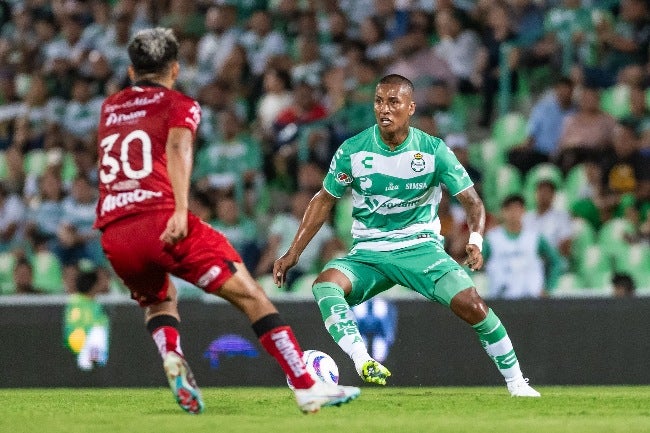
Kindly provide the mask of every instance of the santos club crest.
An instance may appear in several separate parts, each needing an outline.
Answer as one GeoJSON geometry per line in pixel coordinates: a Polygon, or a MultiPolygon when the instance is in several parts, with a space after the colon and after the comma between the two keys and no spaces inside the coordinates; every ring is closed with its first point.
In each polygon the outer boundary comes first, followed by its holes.
{"type": "Polygon", "coordinates": [[[419,152],[414,154],[413,159],[411,162],[411,166],[412,170],[418,173],[423,171],[425,168],[425,162],[421,153],[420,154],[419,152]]]}

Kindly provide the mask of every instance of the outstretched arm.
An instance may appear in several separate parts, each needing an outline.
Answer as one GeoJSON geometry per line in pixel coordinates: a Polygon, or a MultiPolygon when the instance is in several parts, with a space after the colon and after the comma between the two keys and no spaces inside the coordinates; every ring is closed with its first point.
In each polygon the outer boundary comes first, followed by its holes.
{"type": "Polygon", "coordinates": [[[468,265],[470,269],[475,271],[481,269],[483,264],[482,247],[485,224],[485,211],[483,203],[473,186],[459,193],[456,196],[465,210],[467,222],[470,232],[470,237],[465,249],[468,255],[464,264],[468,265]]]}
{"type": "Polygon", "coordinates": [[[285,254],[275,261],[273,272],[274,283],[279,287],[283,285],[285,277],[287,271],[297,263],[301,254],[311,240],[328,218],[337,198],[333,196],[322,188],[319,192],[315,194],[308,205],[300,225],[291,245],[285,254]]]}

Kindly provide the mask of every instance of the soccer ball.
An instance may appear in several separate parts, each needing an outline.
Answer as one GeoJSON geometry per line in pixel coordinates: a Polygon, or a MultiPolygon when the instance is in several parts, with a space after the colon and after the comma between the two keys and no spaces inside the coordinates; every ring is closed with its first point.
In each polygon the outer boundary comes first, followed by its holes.
{"type": "MultiPolygon", "coordinates": [[[[325,383],[338,384],[339,376],[339,372],[338,367],[333,358],[321,351],[317,350],[305,350],[303,353],[303,360],[307,368],[307,370],[314,379],[325,383]]],[[[293,390],[294,388],[289,377],[287,377],[287,385],[293,390]]]]}

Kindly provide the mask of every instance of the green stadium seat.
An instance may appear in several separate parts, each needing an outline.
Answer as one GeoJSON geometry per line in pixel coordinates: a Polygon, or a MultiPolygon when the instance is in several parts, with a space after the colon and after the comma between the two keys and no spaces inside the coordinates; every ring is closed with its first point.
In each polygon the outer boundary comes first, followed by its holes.
{"type": "Polygon", "coordinates": [[[605,248],[611,248],[622,244],[626,244],[626,235],[635,235],[635,228],[633,224],[626,219],[618,217],[620,218],[614,218],[603,224],[598,233],[598,243],[605,248]]]}
{"type": "Polygon", "coordinates": [[[589,290],[590,294],[596,295],[608,293],[611,287],[612,267],[609,255],[601,249],[599,245],[592,245],[586,248],[580,261],[577,268],[577,274],[580,279],[580,285],[585,289],[589,290]]]}
{"type": "Polygon", "coordinates": [[[492,132],[492,137],[503,152],[507,152],[511,148],[524,142],[527,136],[527,130],[526,119],[523,114],[516,112],[511,112],[496,119],[493,125],[492,132]]]}
{"type": "Polygon", "coordinates": [[[24,169],[26,174],[29,175],[40,176],[44,171],[46,167],[47,163],[47,156],[45,151],[41,150],[31,150],[25,155],[24,162],[24,169]]]}
{"type": "Polygon", "coordinates": [[[33,286],[40,291],[48,293],[64,293],[62,273],[62,266],[58,258],[51,251],[38,251],[31,258],[31,262],[33,269],[33,286]]]}
{"type": "Polygon", "coordinates": [[[468,156],[471,164],[479,170],[484,176],[494,172],[497,168],[505,163],[505,154],[498,146],[495,140],[491,139],[486,139],[484,141],[470,145],[468,151],[468,156]]]}
{"type": "Polygon", "coordinates": [[[585,296],[586,291],[581,287],[581,283],[579,278],[577,274],[572,272],[568,272],[560,276],[557,288],[552,292],[551,296],[555,298],[564,298],[581,297],[585,296]]]}
{"type": "Polygon", "coordinates": [[[542,180],[551,180],[555,185],[558,193],[563,193],[564,180],[562,172],[559,167],[551,163],[542,163],[533,167],[526,175],[524,181],[524,194],[528,208],[534,207],[535,201],[535,193],[538,182],[542,180]]]}
{"type": "Polygon", "coordinates": [[[595,244],[596,240],[596,234],[594,229],[589,222],[582,218],[573,218],[572,223],[572,227],[574,235],[571,245],[571,250],[570,255],[573,266],[578,266],[580,262],[584,259],[587,248],[595,244]]]}
{"type": "Polygon", "coordinates": [[[635,243],[633,244],[626,244],[618,248],[616,254],[612,254],[614,271],[618,273],[624,273],[630,275],[635,282],[637,287],[646,287],[650,286],[650,246],[642,243],[635,243]]]}
{"type": "Polygon", "coordinates": [[[4,151],[0,151],[0,180],[3,180],[7,178],[8,173],[8,169],[6,160],[6,156],[4,151]]]}
{"type": "Polygon", "coordinates": [[[579,200],[585,197],[585,193],[589,187],[589,183],[587,177],[585,164],[580,164],[571,168],[566,175],[563,189],[565,193],[567,201],[567,206],[570,207],[579,200]]]}
{"type": "Polygon", "coordinates": [[[507,196],[512,194],[521,193],[523,185],[522,180],[522,176],[517,168],[509,164],[504,164],[498,167],[494,173],[486,175],[483,181],[483,198],[487,209],[491,212],[497,212],[501,205],[501,203],[507,196]]]}
{"type": "Polygon", "coordinates": [[[601,108],[606,112],[618,119],[620,119],[630,114],[630,90],[629,86],[622,84],[617,84],[602,91],[601,96],[601,108]]]}
{"type": "Polygon", "coordinates": [[[13,273],[16,261],[15,257],[12,253],[6,252],[4,253],[0,253],[0,294],[7,294],[14,293],[15,290],[13,282],[13,273]]]}

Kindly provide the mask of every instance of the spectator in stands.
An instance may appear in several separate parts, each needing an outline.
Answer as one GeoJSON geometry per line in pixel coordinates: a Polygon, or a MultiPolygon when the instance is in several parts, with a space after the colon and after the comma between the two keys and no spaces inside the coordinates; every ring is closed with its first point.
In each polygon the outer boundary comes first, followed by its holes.
{"type": "MultiPolygon", "coordinates": [[[[194,171],[192,176],[198,187],[203,190],[216,189],[221,192],[218,196],[234,194],[242,199],[250,193],[258,195],[262,174],[262,151],[259,143],[243,126],[243,122],[234,109],[223,111],[219,116],[220,133],[196,153],[194,171]]],[[[259,195],[250,198],[252,207],[259,195]]]]}
{"type": "Polygon", "coordinates": [[[55,252],[64,266],[73,266],[81,259],[88,259],[97,265],[101,265],[105,262],[99,241],[100,233],[93,227],[95,220],[95,214],[97,203],[96,188],[86,176],[78,175],[73,182],[70,195],[63,200],[63,214],[58,231],[58,238],[59,246],[55,252]]]}
{"type": "Polygon", "coordinates": [[[17,142],[20,146],[21,152],[27,152],[33,149],[42,149],[44,146],[45,136],[49,125],[53,123],[57,123],[62,112],[65,106],[63,100],[56,98],[50,98],[47,81],[45,77],[38,73],[33,73],[29,80],[29,89],[18,111],[16,121],[16,128],[25,128],[26,136],[24,142],[17,142]]]}
{"type": "Polygon", "coordinates": [[[465,109],[454,103],[456,98],[454,90],[444,81],[438,80],[433,82],[426,92],[426,100],[421,109],[422,115],[432,117],[436,126],[435,136],[444,137],[450,134],[465,134],[467,130],[467,122],[465,109]]]}
{"type": "Polygon", "coordinates": [[[327,13],[324,20],[325,22],[321,28],[321,53],[325,62],[329,64],[336,64],[340,66],[345,45],[349,38],[350,23],[347,16],[340,9],[334,9],[327,13]]]}
{"type": "MultiPolygon", "coordinates": [[[[290,211],[277,214],[274,218],[267,234],[267,242],[262,251],[261,257],[255,273],[259,276],[271,272],[275,260],[288,249],[298,228],[308,204],[312,196],[309,192],[300,191],[292,196],[291,201],[290,211]]],[[[288,274],[284,286],[289,288],[296,279],[307,273],[314,272],[321,263],[328,261],[330,257],[325,257],[320,254],[328,243],[337,241],[330,223],[325,223],[302,254],[298,263],[288,274]]]]}
{"type": "Polygon", "coordinates": [[[197,97],[201,86],[199,78],[199,68],[197,54],[198,37],[190,35],[180,38],[179,43],[179,63],[181,67],[177,81],[177,85],[180,91],[194,98],[197,97]]]}
{"type": "Polygon", "coordinates": [[[25,258],[19,258],[14,266],[13,275],[13,290],[15,294],[37,294],[41,292],[35,288],[33,282],[33,268],[30,262],[25,258]]]}
{"type": "Polygon", "coordinates": [[[93,81],[91,77],[79,74],[74,79],[72,89],[71,100],[66,104],[62,119],[62,126],[64,131],[67,136],[82,140],[87,143],[92,143],[97,129],[98,123],[103,97],[96,95],[93,86],[93,81]]]}
{"type": "Polygon", "coordinates": [[[248,24],[249,30],[241,36],[240,41],[246,51],[248,58],[248,62],[255,77],[261,77],[267,65],[269,58],[275,55],[284,54],[287,50],[285,38],[281,33],[273,30],[271,18],[268,11],[258,10],[250,18],[248,24]]]}
{"type": "Polygon", "coordinates": [[[325,66],[321,56],[319,43],[316,36],[307,36],[299,35],[297,38],[297,57],[292,67],[291,72],[292,81],[297,82],[304,81],[309,83],[313,86],[318,86],[320,85],[325,66]]]}
{"type": "Polygon", "coordinates": [[[485,238],[483,248],[483,255],[486,259],[486,269],[489,285],[489,297],[494,298],[514,299],[525,298],[537,298],[547,296],[555,289],[562,271],[562,264],[560,256],[538,230],[535,226],[524,224],[525,205],[524,198],[518,194],[507,197],[503,202],[501,209],[502,224],[488,231],[485,238]]]}
{"type": "Polygon", "coordinates": [[[444,9],[437,12],[435,16],[435,26],[437,34],[440,39],[434,48],[437,55],[446,61],[458,81],[458,90],[463,93],[472,93],[476,91],[477,59],[481,45],[481,41],[475,31],[464,26],[463,17],[457,9],[444,9]]]}
{"type": "Polygon", "coordinates": [[[501,74],[509,74],[509,83],[510,91],[514,93],[517,89],[518,77],[516,68],[519,63],[520,51],[515,45],[517,36],[513,28],[513,24],[509,15],[507,4],[501,1],[494,1],[488,10],[487,21],[487,26],[481,36],[482,48],[477,60],[477,69],[480,73],[477,84],[482,90],[483,101],[482,114],[479,124],[483,127],[488,127],[492,122],[496,96],[498,91],[501,74]],[[506,55],[504,51],[507,47],[511,48],[506,55]],[[508,70],[503,70],[504,64],[508,70]],[[502,59],[505,54],[506,58],[502,59]]]}
{"type": "Polygon", "coordinates": [[[82,43],[84,48],[90,50],[95,50],[100,49],[103,40],[110,29],[111,21],[111,5],[109,2],[102,0],[91,0],[91,6],[92,22],[84,28],[81,37],[82,43]]]}
{"type": "Polygon", "coordinates": [[[63,201],[65,194],[62,181],[59,172],[53,168],[49,168],[43,173],[38,182],[38,188],[39,194],[31,200],[27,211],[26,226],[26,233],[33,246],[38,242],[45,242],[49,250],[54,251],[57,247],[57,235],[60,223],[63,216],[63,201]]]}
{"type": "Polygon", "coordinates": [[[552,91],[547,93],[536,102],[531,111],[527,125],[527,137],[524,143],[510,150],[508,154],[508,162],[516,167],[525,175],[533,166],[543,162],[549,162],[554,157],[558,150],[562,126],[566,118],[575,112],[573,101],[573,83],[569,78],[561,77],[555,84],[552,91]]]}
{"type": "Polygon", "coordinates": [[[636,285],[633,279],[629,274],[615,273],[612,278],[613,296],[617,298],[624,298],[635,297],[636,285]]]}
{"type": "Polygon", "coordinates": [[[364,52],[365,57],[383,66],[388,65],[394,56],[393,45],[386,39],[385,30],[381,18],[374,16],[369,16],[362,21],[360,28],[360,39],[363,43],[365,47],[364,52]]]}
{"type": "Polygon", "coordinates": [[[22,246],[24,223],[25,207],[22,201],[18,195],[9,191],[4,183],[0,182],[0,252],[4,252],[13,250],[22,246]]]}
{"type": "Polygon", "coordinates": [[[216,76],[220,73],[227,58],[237,43],[242,31],[237,25],[237,7],[228,3],[219,3],[209,8],[205,15],[205,25],[207,32],[202,36],[198,43],[197,52],[199,71],[198,81],[201,86],[207,85],[216,76]]]}
{"type": "Polygon", "coordinates": [[[260,237],[255,222],[244,214],[239,203],[233,197],[224,197],[216,202],[214,209],[216,217],[209,222],[211,226],[223,233],[241,256],[248,269],[256,269],[261,254],[259,245],[260,237]]]}
{"type": "Polygon", "coordinates": [[[409,6],[407,2],[394,0],[374,0],[374,7],[372,10],[373,16],[378,18],[383,28],[382,32],[385,36],[385,39],[391,42],[407,33],[409,26],[409,6]]]}
{"type": "Polygon", "coordinates": [[[611,146],[615,120],[612,116],[603,112],[600,107],[600,91],[596,88],[584,87],[579,97],[578,110],[574,113],[568,115],[562,125],[558,146],[558,154],[555,161],[565,173],[572,167],[588,159],[593,159],[611,146]]]}
{"type": "Polygon", "coordinates": [[[619,12],[614,22],[607,19],[599,19],[595,24],[596,43],[600,54],[599,61],[595,67],[584,67],[584,80],[586,84],[602,87],[608,87],[615,84],[619,71],[624,67],[631,64],[645,64],[648,60],[648,50],[650,46],[650,8],[646,0],[621,0],[619,12]]]}
{"type": "Polygon", "coordinates": [[[456,88],[456,79],[454,74],[447,62],[435,53],[435,49],[429,46],[428,36],[421,29],[414,29],[394,42],[394,49],[398,58],[385,70],[389,74],[399,74],[411,80],[415,86],[414,99],[417,104],[422,106],[426,101],[426,89],[432,82],[440,80],[446,82],[452,88],[456,88]]]}
{"type": "Polygon", "coordinates": [[[127,68],[129,64],[129,60],[127,52],[127,47],[134,25],[134,16],[126,10],[118,8],[114,12],[111,24],[104,36],[98,49],[111,66],[116,80],[122,83],[127,81],[127,68]]]}
{"type": "Polygon", "coordinates": [[[571,217],[568,212],[554,206],[557,185],[552,180],[546,179],[542,179],[536,184],[535,197],[535,207],[524,215],[524,224],[528,224],[538,229],[551,246],[557,250],[563,256],[568,258],[570,254],[573,235],[571,217]]]}
{"type": "Polygon", "coordinates": [[[601,212],[602,221],[607,221],[620,204],[622,195],[627,194],[633,194],[637,203],[650,203],[650,156],[643,155],[640,150],[640,140],[639,125],[634,120],[622,119],[615,125],[613,133],[613,151],[601,158],[600,166],[602,175],[601,188],[596,203],[601,212]]]}
{"type": "Polygon", "coordinates": [[[172,28],[177,35],[192,35],[197,38],[202,36],[205,32],[205,21],[203,15],[199,10],[197,1],[193,0],[170,0],[167,12],[161,16],[158,25],[162,27],[172,28]]]}
{"type": "Polygon", "coordinates": [[[276,68],[270,68],[265,71],[263,78],[263,92],[258,101],[257,112],[257,118],[262,130],[262,135],[267,138],[273,137],[273,124],[278,114],[291,105],[293,100],[291,77],[287,71],[276,68]]]}

